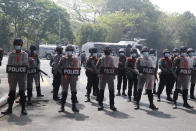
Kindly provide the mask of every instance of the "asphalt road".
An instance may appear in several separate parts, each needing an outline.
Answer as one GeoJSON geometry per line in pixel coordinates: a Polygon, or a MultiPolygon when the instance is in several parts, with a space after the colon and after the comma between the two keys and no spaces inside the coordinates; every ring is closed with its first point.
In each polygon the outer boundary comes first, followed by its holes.
{"type": "MultiPolygon", "coordinates": [[[[70,92],[67,99],[67,103],[65,108],[66,112],[64,113],[59,113],[60,105],[52,100],[52,96],[51,92],[52,88],[52,78],[48,78],[44,76],[44,82],[41,83],[42,87],[42,90],[45,95],[44,99],[37,99],[35,96],[33,106],[27,106],[28,116],[21,116],[20,113],[21,109],[19,105],[15,104],[13,114],[6,116],[0,116],[0,131],[62,131],[66,130],[71,131],[135,131],[188,131],[196,131],[196,109],[189,110],[182,107],[182,99],[183,98],[179,97],[179,108],[175,110],[172,108],[172,104],[166,101],[165,91],[163,94],[162,102],[157,102],[155,96],[155,104],[159,107],[159,111],[153,111],[148,108],[149,103],[148,102],[147,96],[143,95],[141,101],[141,109],[136,111],[134,108],[134,103],[128,102],[126,97],[115,97],[115,101],[118,112],[112,112],[109,108],[108,94],[108,90],[106,90],[105,95],[105,110],[100,112],[97,111],[97,103],[92,96],[92,103],[85,103],[85,98],[86,88],[86,77],[83,69],[82,73],[78,81],[77,87],[78,89],[78,96],[79,104],[76,105],[80,108],[80,113],[73,113],[71,110],[70,92]]],[[[42,60],[41,68],[52,76],[51,73],[51,69],[49,66],[49,61],[45,60],[42,60]]],[[[7,89],[3,89],[9,86],[6,83],[5,72],[4,75],[1,75],[1,79],[5,79],[4,83],[3,81],[4,88],[2,88],[2,83],[0,88],[1,92],[0,95],[5,95],[7,89]]],[[[190,104],[196,108],[196,101],[190,101],[190,104]]],[[[1,67],[1,74],[4,67],[1,67]]],[[[0,109],[1,111],[4,109],[0,109]]]]}

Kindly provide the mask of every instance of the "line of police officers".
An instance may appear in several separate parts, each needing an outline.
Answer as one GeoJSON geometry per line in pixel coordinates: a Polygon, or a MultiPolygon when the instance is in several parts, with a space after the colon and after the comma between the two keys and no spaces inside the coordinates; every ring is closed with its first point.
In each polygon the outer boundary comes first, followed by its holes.
{"type": "MultiPolygon", "coordinates": [[[[191,48],[188,49],[183,46],[179,49],[175,48],[172,53],[167,49],[163,50],[163,56],[158,63],[156,50],[143,47],[141,51],[141,56],[139,56],[136,48],[131,48],[130,57],[126,57],[124,48],[119,50],[119,61],[117,62],[115,58],[111,54],[112,50],[110,46],[106,46],[104,49],[104,55],[98,58],[98,50],[95,48],[90,48],[89,51],[91,54],[87,60],[86,65],[86,74],[88,79],[87,86],[86,102],[91,102],[90,96],[92,88],[99,105],[98,110],[100,111],[104,109],[103,103],[106,84],[108,84],[110,105],[110,110],[117,111],[114,100],[115,96],[115,89],[114,85],[115,75],[118,77],[117,90],[117,96],[121,96],[121,85],[123,81],[122,95],[127,96],[125,92],[127,87],[127,81],[128,79],[128,100],[132,102],[132,95],[136,105],[135,110],[139,109],[143,89],[144,87],[149,100],[150,105],[148,106],[153,110],[158,110],[153,101],[153,93],[157,95],[159,101],[161,101],[161,95],[164,88],[166,86],[167,101],[173,101],[173,108],[176,109],[177,105],[178,94],[182,93],[184,103],[183,106],[187,108],[194,108],[187,103],[189,83],[191,82],[190,98],[195,100],[194,94],[194,90],[196,79],[196,58],[194,55],[194,50],[191,48]],[[156,79],[157,81],[158,66],[161,71],[159,73],[159,81],[158,90],[156,93],[156,79]],[[175,85],[175,90],[173,94],[173,99],[171,98],[172,90],[175,85]]],[[[20,66],[28,67],[28,73],[22,72],[8,72],[8,82],[10,88],[8,102],[8,109],[2,114],[8,114],[12,113],[12,107],[16,96],[16,86],[19,85],[19,92],[22,109],[21,113],[25,115],[27,114],[25,107],[26,98],[25,97],[26,81],[27,83],[27,89],[28,103],[31,104],[33,78],[36,84],[37,96],[42,98],[39,79],[40,81],[40,62],[38,56],[35,51],[36,50],[35,46],[31,46],[28,54],[21,50],[23,43],[21,39],[15,39],[13,43],[15,49],[9,56],[8,61],[8,65],[10,65],[17,70],[20,66]]],[[[75,48],[71,45],[66,46],[66,54],[63,56],[63,49],[60,45],[56,49],[56,55],[50,62],[54,79],[53,80],[53,100],[61,100],[61,110],[58,112],[64,112],[64,108],[68,93],[69,85],[71,92],[72,108],[73,112],[79,112],[76,103],[78,102],[77,97],[77,81],[80,74],[81,62],[79,58],[74,55],[75,48]],[[62,86],[62,95],[61,99],[58,97],[59,87],[62,86]]]]}
{"type": "Polygon", "coordinates": [[[130,57],[126,58],[126,54],[124,49],[119,49],[119,59],[117,71],[111,71],[112,68],[116,68],[112,61],[114,61],[112,56],[110,56],[111,48],[107,46],[104,50],[105,55],[98,59],[97,58],[97,49],[92,47],[89,51],[91,54],[87,60],[86,73],[88,78],[87,91],[87,98],[86,102],[90,102],[90,97],[91,87],[95,88],[99,87],[97,99],[99,102],[99,110],[103,110],[103,106],[104,90],[107,82],[108,83],[110,104],[110,108],[116,112],[116,108],[114,105],[114,76],[117,74],[118,81],[117,86],[117,96],[121,96],[121,86],[123,81],[122,95],[127,96],[125,92],[127,85],[127,81],[128,79],[128,101],[130,101],[133,93],[133,99],[136,103],[135,109],[140,109],[140,101],[143,89],[145,86],[145,91],[148,96],[149,102],[150,103],[149,107],[153,110],[158,110],[158,108],[154,105],[153,100],[153,93],[157,95],[158,99],[157,101],[161,102],[161,95],[165,85],[166,87],[167,100],[173,102],[173,108],[176,109],[177,105],[178,93],[182,93],[182,97],[184,102],[183,106],[186,108],[194,108],[188,104],[188,92],[189,84],[191,81],[190,98],[192,99],[196,99],[194,95],[194,90],[196,78],[196,69],[195,71],[196,63],[196,58],[194,55],[194,50],[191,48],[187,49],[187,48],[183,46],[179,48],[181,49],[176,48],[171,52],[167,49],[163,49],[163,56],[158,62],[157,58],[157,54],[156,50],[152,49],[148,49],[147,47],[143,47],[141,51],[141,57],[138,53],[136,48],[132,48],[130,57]],[[157,73],[159,76],[159,80],[158,89],[156,92],[156,83],[158,80],[157,73]],[[175,85],[175,90],[172,99],[171,95],[175,85]],[[158,67],[161,71],[158,73],[158,67]],[[132,88],[134,89],[132,94],[132,88]],[[110,73],[106,72],[109,71],[110,73]]]}

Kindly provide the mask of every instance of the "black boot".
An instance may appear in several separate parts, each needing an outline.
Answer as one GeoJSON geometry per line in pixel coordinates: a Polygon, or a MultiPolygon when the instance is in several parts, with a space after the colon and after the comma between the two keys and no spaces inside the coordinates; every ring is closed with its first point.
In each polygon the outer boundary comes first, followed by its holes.
{"type": "MultiPolygon", "coordinates": [[[[90,102],[91,87],[89,85],[87,88],[87,94],[85,102],[90,102]]],[[[93,94],[95,92],[93,87],[93,94]]]]}
{"type": "Polygon", "coordinates": [[[153,94],[157,94],[156,87],[156,82],[154,83],[153,94]]]}
{"type": "Polygon", "coordinates": [[[167,100],[171,102],[173,101],[173,100],[170,95],[168,97],[167,95],[167,100]]]}
{"type": "Polygon", "coordinates": [[[123,96],[127,96],[127,95],[124,90],[122,94],[123,96]]]}
{"type": "Polygon", "coordinates": [[[114,111],[117,111],[117,109],[114,105],[114,96],[115,98],[114,94],[114,90],[109,90],[109,94],[110,104],[110,109],[114,111]]]}
{"type": "Polygon", "coordinates": [[[90,95],[87,95],[85,102],[90,102],[90,95]]]}
{"type": "Polygon", "coordinates": [[[160,94],[161,93],[157,93],[157,99],[158,97],[157,101],[160,102],[161,101],[160,94]]]}
{"type": "Polygon", "coordinates": [[[19,90],[20,100],[22,108],[21,113],[23,115],[27,115],[27,112],[25,108],[26,99],[25,96],[25,91],[21,90],[20,92],[19,90]]]}
{"type": "Polygon", "coordinates": [[[194,107],[192,106],[190,106],[187,101],[188,97],[188,89],[184,89],[186,90],[182,90],[182,94],[183,100],[184,102],[183,107],[190,109],[194,107]]]}
{"type": "Polygon", "coordinates": [[[66,102],[67,96],[67,92],[63,91],[62,91],[62,95],[61,104],[61,108],[59,112],[64,112],[65,111],[64,106],[66,102]]]}
{"type": "Polygon", "coordinates": [[[54,83],[53,88],[53,100],[55,101],[59,101],[61,99],[58,97],[58,93],[59,89],[54,83]]]}
{"type": "Polygon", "coordinates": [[[170,87],[166,87],[166,92],[167,96],[166,100],[172,102],[173,100],[171,97],[171,87],[169,88],[170,87]]]}
{"type": "Polygon", "coordinates": [[[100,102],[99,101],[99,90],[97,88],[97,92],[96,101],[100,102]]]}
{"type": "Polygon", "coordinates": [[[71,95],[72,105],[72,111],[75,112],[79,112],[78,108],[76,106],[77,97],[76,96],[77,93],[75,92],[73,92],[71,93],[72,97],[71,95]]]}
{"type": "Polygon", "coordinates": [[[77,98],[77,92],[75,92],[76,96],[76,103],[80,103],[79,102],[77,98]]]}
{"type": "Polygon", "coordinates": [[[190,99],[196,100],[196,99],[194,95],[194,91],[195,85],[194,83],[191,84],[190,93],[190,99]]]}
{"type": "Polygon", "coordinates": [[[10,91],[8,97],[9,95],[8,102],[8,109],[5,111],[0,113],[6,115],[7,115],[12,113],[12,108],[15,98],[15,91],[10,91]]]}
{"type": "Polygon", "coordinates": [[[133,101],[131,100],[131,96],[129,96],[128,101],[129,102],[133,101]]]}
{"type": "Polygon", "coordinates": [[[104,95],[104,90],[101,89],[99,93],[99,104],[98,111],[100,111],[104,109],[103,105],[104,95]]]}
{"type": "Polygon", "coordinates": [[[136,98],[136,107],[134,109],[136,110],[140,109],[140,105],[139,105],[142,93],[142,89],[138,89],[137,95],[136,98]]]}
{"type": "Polygon", "coordinates": [[[144,91],[143,95],[147,95],[147,89],[145,89],[145,93],[144,91]]]}
{"type": "Polygon", "coordinates": [[[37,86],[36,89],[37,93],[37,97],[43,97],[45,96],[41,94],[41,90],[40,86],[37,86]]]}
{"type": "Polygon", "coordinates": [[[173,103],[174,101],[173,109],[177,109],[177,106],[178,94],[181,90],[179,89],[175,89],[173,96],[173,103]]]}
{"type": "Polygon", "coordinates": [[[117,96],[121,96],[121,93],[119,89],[116,95],[117,96]]]}
{"type": "Polygon", "coordinates": [[[167,96],[166,100],[172,102],[173,100],[171,97],[170,92],[167,92],[167,96]]]}
{"type": "Polygon", "coordinates": [[[153,100],[153,95],[152,90],[147,90],[148,97],[150,104],[149,108],[153,110],[158,110],[158,108],[154,105],[153,100]]]}
{"type": "Polygon", "coordinates": [[[31,99],[32,97],[32,88],[28,88],[30,89],[27,89],[27,95],[28,99],[27,103],[28,105],[32,105],[31,99]]]}

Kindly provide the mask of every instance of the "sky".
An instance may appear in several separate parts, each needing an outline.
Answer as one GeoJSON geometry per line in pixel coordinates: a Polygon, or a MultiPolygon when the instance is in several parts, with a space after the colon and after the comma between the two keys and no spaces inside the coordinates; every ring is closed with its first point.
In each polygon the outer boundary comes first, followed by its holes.
{"type": "Polygon", "coordinates": [[[181,13],[182,13],[186,11],[190,11],[191,12],[196,16],[196,0],[149,0],[154,4],[155,4],[159,6],[161,11],[165,11],[171,13],[176,13],[174,12],[181,13]]]}

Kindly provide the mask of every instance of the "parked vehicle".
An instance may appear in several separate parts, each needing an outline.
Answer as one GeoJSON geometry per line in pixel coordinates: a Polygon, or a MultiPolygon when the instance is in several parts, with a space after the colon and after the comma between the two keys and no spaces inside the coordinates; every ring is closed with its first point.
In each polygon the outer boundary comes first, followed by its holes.
{"type": "MultiPolygon", "coordinates": [[[[144,45],[140,44],[139,44],[134,41],[120,41],[119,43],[115,43],[99,42],[88,42],[83,45],[82,46],[81,50],[82,52],[85,51],[87,58],[90,55],[89,50],[89,48],[96,47],[98,49],[98,53],[101,54],[103,54],[103,48],[108,45],[111,46],[112,50],[112,55],[114,56],[118,56],[118,53],[119,49],[124,48],[125,48],[129,45],[130,45],[135,48],[140,48],[140,47],[144,45]]],[[[140,54],[140,50],[138,49],[138,54],[140,54]]]]}
{"type": "MultiPolygon", "coordinates": [[[[55,44],[51,45],[40,45],[39,48],[39,54],[40,58],[47,58],[45,59],[50,60],[55,54],[55,50],[57,46],[58,45],[53,45],[55,44]]],[[[79,52],[79,47],[75,45],[73,45],[75,48],[75,53],[78,54],[79,52]]],[[[65,53],[65,50],[66,46],[62,46],[63,48],[63,53],[65,53]]]]}

